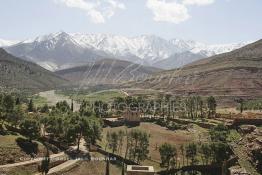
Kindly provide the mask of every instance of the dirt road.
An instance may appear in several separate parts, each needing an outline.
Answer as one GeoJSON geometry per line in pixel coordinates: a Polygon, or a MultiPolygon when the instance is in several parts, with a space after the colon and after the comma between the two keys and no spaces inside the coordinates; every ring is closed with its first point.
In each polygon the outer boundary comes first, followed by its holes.
{"type": "MultiPolygon", "coordinates": [[[[15,163],[3,165],[0,165],[0,169],[3,168],[9,168],[14,167],[27,165],[36,163],[40,163],[42,160],[42,158],[38,158],[36,159],[30,160],[22,162],[15,163]]],[[[59,159],[64,157],[66,156],[64,152],[60,152],[62,153],[54,154],[50,155],[50,159],[52,160],[53,159],[58,159],[59,157],[59,159]]]]}

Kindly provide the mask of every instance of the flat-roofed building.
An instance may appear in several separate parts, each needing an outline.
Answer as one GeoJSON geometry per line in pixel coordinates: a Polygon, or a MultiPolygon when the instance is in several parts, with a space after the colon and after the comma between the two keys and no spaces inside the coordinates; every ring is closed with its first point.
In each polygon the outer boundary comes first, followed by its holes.
{"type": "Polygon", "coordinates": [[[147,166],[131,165],[127,165],[127,175],[153,175],[155,174],[154,167],[152,166],[147,166]]]}
{"type": "Polygon", "coordinates": [[[108,126],[115,127],[124,125],[124,118],[119,117],[117,118],[104,118],[103,120],[105,125],[108,126]]]}
{"type": "Polygon", "coordinates": [[[123,117],[125,121],[126,126],[127,125],[134,126],[136,126],[140,125],[140,112],[137,110],[132,110],[128,109],[123,113],[123,117]]]}

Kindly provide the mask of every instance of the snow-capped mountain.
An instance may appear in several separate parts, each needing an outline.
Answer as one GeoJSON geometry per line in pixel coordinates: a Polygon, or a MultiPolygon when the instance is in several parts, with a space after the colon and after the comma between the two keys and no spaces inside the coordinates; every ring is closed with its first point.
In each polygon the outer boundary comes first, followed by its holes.
{"type": "Polygon", "coordinates": [[[90,46],[90,48],[85,47],[85,48],[78,44],[72,37],[72,36],[64,32],[53,34],[38,37],[35,39],[26,40],[12,46],[6,47],[5,48],[8,52],[14,55],[30,61],[34,62],[47,69],[52,71],[65,68],[72,67],[78,65],[85,64],[88,62],[103,58],[104,55],[103,52],[95,49],[90,46]]]}
{"type": "MultiPolygon", "coordinates": [[[[6,45],[5,49],[10,53],[28,60],[33,61],[46,68],[53,71],[78,65],[85,64],[91,61],[107,58],[116,58],[142,64],[158,66],[158,62],[172,63],[171,67],[169,63],[167,68],[174,68],[177,66],[182,66],[198,59],[226,52],[242,47],[250,42],[220,45],[207,45],[199,42],[176,39],[167,40],[153,35],[144,35],[136,37],[128,37],[116,35],[102,34],[91,34],[71,33],[59,32],[23,41],[14,45],[6,45]]],[[[163,64],[159,67],[163,68],[163,64]]]]}
{"type": "Polygon", "coordinates": [[[197,54],[200,53],[204,54],[209,57],[210,56],[211,56],[223,53],[229,52],[236,49],[240,48],[253,42],[254,41],[250,41],[246,42],[236,43],[226,44],[208,45],[206,45],[202,43],[196,43],[191,46],[193,46],[190,51],[197,54]]]}
{"type": "Polygon", "coordinates": [[[13,45],[19,42],[19,41],[8,40],[0,39],[0,47],[4,47],[13,45]]]}

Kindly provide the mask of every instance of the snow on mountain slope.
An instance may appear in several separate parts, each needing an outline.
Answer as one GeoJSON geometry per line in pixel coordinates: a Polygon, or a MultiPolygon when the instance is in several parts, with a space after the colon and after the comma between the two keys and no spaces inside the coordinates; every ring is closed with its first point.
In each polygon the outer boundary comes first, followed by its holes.
{"type": "Polygon", "coordinates": [[[118,56],[134,55],[142,59],[146,59],[148,61],[153,60],[157,58],[167,58],[172,52],[177,51],[169,42],[159,37],[155,36],[147,36],[145,35],[131,38],[122,36],[115,35],[97,34],[81,34],[77,33],[75,34],[71,34],[74,39],[80,44],[85,47],[88,47],[88,44],[99,50],[102,50],[113,55],[118,56]]]}
{"type": "Polygon", "coordinates": [[[20,41],[16,41],[6,40],[0,39],[0,47],[4,47],[13,45],[18,43],[20,41]]]}
{"type": "Polygon", "coordinates": [[[90,47],[89,45],[99,50],[102,50],[108,53],[112,54],[116,56],[126,56],[127,54],[131,54],[136,56],[144,60],[151,62],[155,62],[169,58],[172,55],[178,53],[182,53],[186,51],[189,51],[195,54],[200,54],[210,56],[234,50],[244,46],[252,42],[247,42],[227,44],[213,45],[209,45],[194,41],[190,40],[184,40],[176,39],[166,40],[157,36],[151,35],[144,35],[136,37],[127,37],[115,35],[99,34],[86,34],[74,33],[70,35],[74,38],[74,40],[84,47],[90,47]]]}
{"type": "Polygon", "coordinates": [[[76,65],[88,63],[88,62],[106,58],[115,58],[142,64],[157,66],[159,62],[168,59],[164,64],[181,60],[178,64],[175,63],[171,65],[181,65],[181,63],[189,63],[199,58],[199,54],[202,57],[206,57],[221,53],[228,52],[241,47],[249,43],[250,42],[220,45],[207,45],[196,41],[175,39],[167,40],[157,36],[151,35],[144,35],[136,37],[127,37],[118,35],[102,34],[90,34],[72,33],[58,32],[23,41],[15,45],[5,44],[5,49],[12,54],[19,57],[27,58],[52,71],[66,67],[72,67],[76,65]],[[188,53],[186,61],[180,59],[185,58],[185,52],[191,52],[192,54],[188,53]],[[179,54],[183,54],[180,58],[179,54]],[[193,56],[198,55],[196,58],[193,56]]]}
{"type": "Polygon", "coordinates": [[[211,56],[227,52],[229,52],[236,49],[243,47],[248,44],[252,43],[254,41],[250,41],[246,42],[236,43],[226,44],[210,45],[200,44],[202,43],[197,43],[190,51],[194,53],[203,53],[209,57],[210,56],[211,56]]]}

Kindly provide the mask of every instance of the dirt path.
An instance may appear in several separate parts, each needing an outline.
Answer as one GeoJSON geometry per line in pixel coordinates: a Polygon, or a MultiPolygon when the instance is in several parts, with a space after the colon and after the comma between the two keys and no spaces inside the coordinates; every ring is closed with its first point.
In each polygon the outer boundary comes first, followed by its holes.
{"type": "MultiPolygon", "coordinates": [[[[56,173],[60,171],[73,165],[79,161],[80,160],[69,160],[57,166],[50,169],[48,173],[49,174],[56,173]]],[[[41,175],[41,173],[36,173],[38,174],[34,174],[37,175],[41,175]]]]}
{"type": "Polygon", "coordinates": [[[122,90],[121,91],[124,95],[129,96],[129,95],[126,91],[122,90]]]}
{"type": "MultiPolygon", "coordinates": [[[[3,168],[9,168],[14,167],[27,165],[36,163],[40,163],[41,162],[43,158],[35,158],[37,159],[21,162],[11,164],[1,165],[0,164],[0,169],[3,168]]],[[[50,155],[50,159],[52,160],[53,159],[61,158],[66,156],[64,152],[60,152],[62,153],[54,154],[50,155]]]]}
{"type": "MultiPolygon", "coordinates": [[[[71,99],[67,96],[60,95],[55,93],[55,90],[50,90],[52,91],[48,91],[40,92],[39,94],[40,96],[46,98],[47,100],[48,105],[55,105],[57,102],[62,101],[67,101],[67,102],[70,106],[71,102],[71,99]]],[[[74,102],[74,111],[78,111],[80,107],[80,104],[75,101],[74,102]]]]}
{"type": "Polygon", "coordinates": [[[232,144],[232,150],[237,157],[238,157],[238,161],[241,167],[245,169],[249,174],[254,175],[259,175],[259,174],[255,169],[254,167],[249,160],[248,156],[245,150],[242,145],[236,144],[232,144]]]}
{"type": "MultiPolygon", "coordinates": [[[[54,167],[49,170],[48,174],[56,173],[61,171],[73,165],[79,161],[81,161],[77,159],[75,160],[69,160],[59,165],[54,167]]],[[[85,140],[83,139],[80,140],[79,150],[83,152],[88,152],[88,151],[85,145],[85,140]]],[[[75,149],[78,147],[76,146],[71,147],[75,149]]],[[[34,174],[37,175],[41,175],[41,173],[36,173],[38,174],[34,174]]]]}

